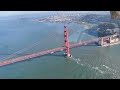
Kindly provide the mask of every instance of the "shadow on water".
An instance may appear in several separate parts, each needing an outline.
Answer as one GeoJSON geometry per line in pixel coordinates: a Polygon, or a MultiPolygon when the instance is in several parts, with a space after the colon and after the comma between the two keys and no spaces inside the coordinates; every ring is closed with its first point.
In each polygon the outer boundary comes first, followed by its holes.
{"type": "Polygon", "coordinates": [[[55,56],[60,57],[64,57],[64,54],[60,54],[55,53],[51,54],[48,54],[43,56],[54,56],[57,57],[55,56]]]}
{"type": "Polygon", "coordinates": [[[51,54],[48,54],[36,57],[26,60],[27,61],[31,61],[31,59],[41,58],[44,57],[64,57],[64,54],[60,54],[55,53],[51,54]]]}

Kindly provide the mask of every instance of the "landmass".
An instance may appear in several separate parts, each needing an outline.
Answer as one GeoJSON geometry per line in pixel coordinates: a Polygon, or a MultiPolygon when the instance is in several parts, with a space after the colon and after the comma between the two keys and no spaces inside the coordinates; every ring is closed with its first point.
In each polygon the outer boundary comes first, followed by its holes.
{"type": "Polygon", "coordinates": [[[105,15],[91,14],[84,15],[78,14],[72,14],[70,15],[59,15],[47,17],[39,19],[36,19],[37,21],[42,22],[58,23],[75,23],[79,25],[85,29],[86,29],[85,32],[89,34],[93,35],[97,37],[103,37],[111,35],[111,39],[107,40],[103,40],[102,42],[98,42],[99,45],[104,46],[105,46],[117,44],[120,42],[120,26],[119,28],[120,24],[120,21],[114,20],[112,20],[110,14],[105,15]],[[104,45],[103,44],[104,42],[104,45]]]}

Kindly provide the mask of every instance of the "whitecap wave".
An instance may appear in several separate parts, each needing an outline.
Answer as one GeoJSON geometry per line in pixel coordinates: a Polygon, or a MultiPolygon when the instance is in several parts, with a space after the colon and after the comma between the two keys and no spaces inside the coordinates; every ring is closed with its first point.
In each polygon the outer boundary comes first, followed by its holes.
{"type": "MultiPolygon", "coordinates": [[[[104,75],[108,74],[108,76],[109,74],[111,78],[116,79],[120,78],[120,72],[108,66],[103,64],[104,65],[95,66],[86,62],[84,62],[79,58],[72,57],[71,60],[76,62],[78,64],[82,66],[84,66],[90,68],[90,69],[98,71],[100,74],[96,74],[104,77],[104,75]]],[[[96,71],[96,73],[97,73],[97,72],[96,71]]]]}

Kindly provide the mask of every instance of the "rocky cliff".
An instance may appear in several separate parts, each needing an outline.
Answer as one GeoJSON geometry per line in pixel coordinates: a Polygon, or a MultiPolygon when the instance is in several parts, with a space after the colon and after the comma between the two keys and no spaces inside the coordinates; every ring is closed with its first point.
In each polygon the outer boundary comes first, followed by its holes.
{"type": "Polygon", "coordinates": [[[110,11],[112,19],[120,19],[120,11],[110,11]]]}

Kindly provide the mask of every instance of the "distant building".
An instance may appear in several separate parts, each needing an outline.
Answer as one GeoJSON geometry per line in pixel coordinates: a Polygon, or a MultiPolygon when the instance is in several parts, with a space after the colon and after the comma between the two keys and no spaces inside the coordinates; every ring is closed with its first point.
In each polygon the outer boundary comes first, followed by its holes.
{"type": "Polygon", "coordinates": [[[106,46],[113,45],[119,43],[120,43],[120,34],[116,33],[112,35],[108,38],[103,39],[105,38],[103,38],[99,41],[98,42],[99,45],[102,46],[106,46]]]}

